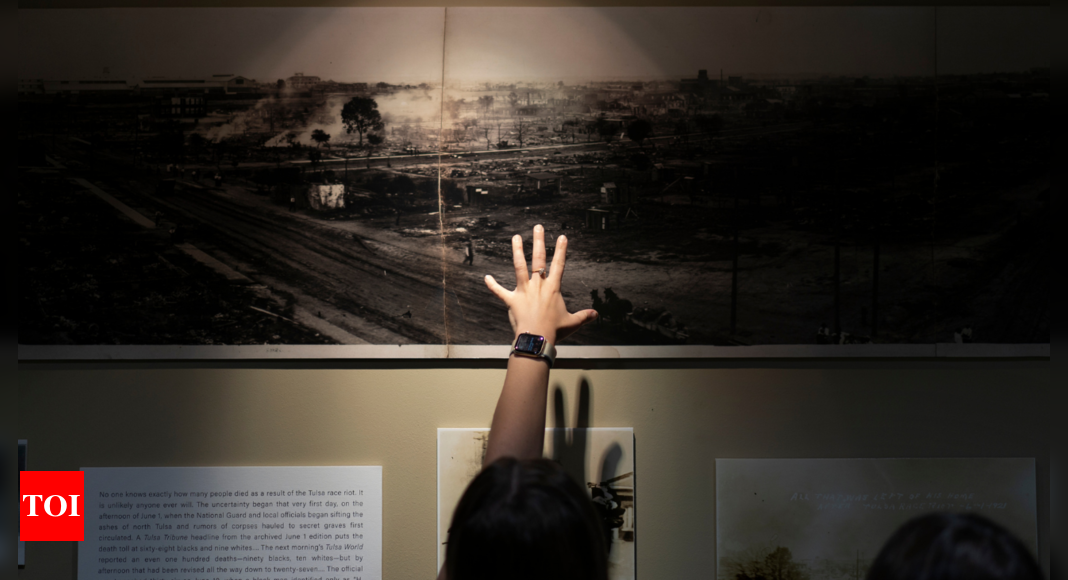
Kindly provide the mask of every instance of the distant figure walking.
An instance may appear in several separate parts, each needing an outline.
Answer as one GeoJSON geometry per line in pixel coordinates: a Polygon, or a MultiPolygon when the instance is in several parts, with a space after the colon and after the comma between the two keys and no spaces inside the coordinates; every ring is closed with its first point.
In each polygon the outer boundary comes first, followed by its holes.
{"type": "Polygon", "coordinates": [[[296,208],[296,200],[295,196],[291,196],[289,199],[289,210],[290,212],[294,212],[296,208]]]}
{"type": "Polygon", "coordinates": [[[473,266],[474,260],[474,251],[472,239],[468,239],[465,251],[465,257],[464,264],[467,264],[473,266]]]}

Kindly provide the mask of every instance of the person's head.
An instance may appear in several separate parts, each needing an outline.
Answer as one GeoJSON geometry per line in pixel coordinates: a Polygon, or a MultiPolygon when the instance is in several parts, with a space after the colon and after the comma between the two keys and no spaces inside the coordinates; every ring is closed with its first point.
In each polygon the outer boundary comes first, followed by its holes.
{"type": "Polygon", "coordinates": [[[607,551],[601,525],[586,492],[555,463],[542,459],[520,461],[512,458],[502,458],[484,469],[470,484],[458,504],[448,534],[445,567],[447,580],[475,580],[507,578],[511,580],[541,579],[568,580],[607,580],[607,551]]]}
{"type": "Polygon", "coordinates": [[[947,514],[938,513],[919,517],[908,522],[897,531],[884,546],[869,570],[866,580],[1041,580],[1043,576],[1034,558],[1028,550],[1014,535],[988,519],[974,514],[947,514]]]}

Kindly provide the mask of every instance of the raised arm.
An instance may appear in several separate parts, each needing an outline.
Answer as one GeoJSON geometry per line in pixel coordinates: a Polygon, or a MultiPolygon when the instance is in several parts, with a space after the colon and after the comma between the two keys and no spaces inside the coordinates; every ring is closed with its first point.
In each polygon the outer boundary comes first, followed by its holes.
{"type": "MultiPolygon", "coordinates": [[[[563,235],[558,238],[551,266],[547,270],[544,228],[539,225],[534,227],[531,266],[532,273],[528,270],[521,236],[515,235],[512,240],[516,287],[513,291],[506,290],[490,276],[485,277],[489,289],[507,305],[514,338],[523,332],[542,336],[551,344],[556,344],[596,317],[596,311],[590,309],[569,314],[560,291],[566,258],[567,240],[563,235]]],[[[541,458],[543,449],[549,370],[549,361],[519,356],[510,356],[503,388],[493,417],[484,465],[488,465],[500,458],[508,456],[522,459],[541,458]]]]}

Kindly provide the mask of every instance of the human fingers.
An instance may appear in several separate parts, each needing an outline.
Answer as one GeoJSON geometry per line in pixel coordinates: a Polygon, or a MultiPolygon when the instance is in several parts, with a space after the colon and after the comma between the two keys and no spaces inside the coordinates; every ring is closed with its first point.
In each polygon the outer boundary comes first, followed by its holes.
{"type": "Polygon", "coordinates": [[[574,312],[567,315],[564,322],[557,332],[557,344],[578,330],[582,326],[595,320],[598,315],[596,311],[591,309],[574,312]]]}
{"type": "Polygon", "coordinates": [[[512,293],[503,287],[491,276],[487,275],[485,278],[485,282],[490,291],[500,299],[507,304],[512,293]]]}
{"type": "Polygon", "coordinates": [[[594,321],[598,316],[597,310],[592,309],[586,309],[570,314],[570,322],[577,328],[587,323],[594,321]]]}
{"type": "Polygon", "coordinates": [[[527,269],[526,260],[523,248],[521,236],[516,235],[512,238],[513,260],[516,278],[516,291],[526,287],[529,280],[529,274],[527,269]]]}
{"type": "Polygon", "coordinates": [[[535,225],[533,232],[533,251],[531,269],[534,273],[544,269],[546,265],[545,232],[543,226],[539,225],[535,225]]]}
{"type": "Polygon", "coordinates": [[[566,260],[567,238],[561,234],[557,239],[549,275],[551,280],[559,287],[565,266],[566,260]]]}

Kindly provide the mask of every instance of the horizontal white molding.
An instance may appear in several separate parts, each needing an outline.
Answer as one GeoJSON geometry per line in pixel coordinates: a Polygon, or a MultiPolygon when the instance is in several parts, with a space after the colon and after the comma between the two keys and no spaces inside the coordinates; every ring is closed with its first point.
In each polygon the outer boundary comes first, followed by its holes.
{"type": "MultiPolygon", "coordinates": [[[[266,345],[244,346],[116,345],[61,346],[18,345],[18,361],[134,361],[157,360],[245,360],[286,359],[317,360],[368,359],[390,360],[401,359],[435,359],[480,360],[506,359],[509,345],[266,345]]],[[[689,345],[665,346],[559,346],[559,359],[605,360],[616,359],[769,359],[813,358],[820,359],[899,358],[1050,358],[1050,344],[951,344],[790,345],[730,346],[689,345]]]]}

